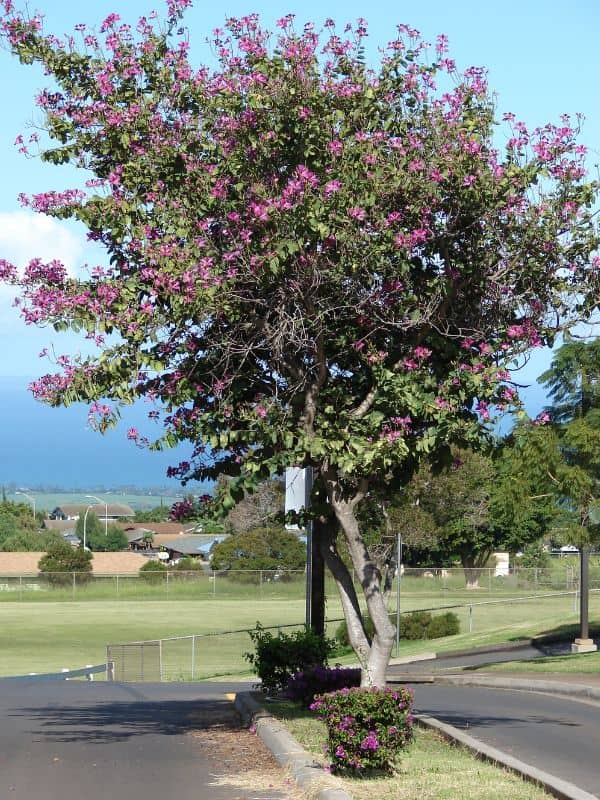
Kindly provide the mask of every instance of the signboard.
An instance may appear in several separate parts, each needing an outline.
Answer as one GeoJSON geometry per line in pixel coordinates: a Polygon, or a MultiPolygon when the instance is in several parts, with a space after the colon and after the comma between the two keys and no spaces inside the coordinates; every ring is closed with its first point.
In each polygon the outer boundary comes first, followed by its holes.
{"type": "MultiPolygon", "coordinates": [[[[285,514],[291,511],[300,512],[302,509],[310,507],[310,499],[312,488],[312,467],[303,468],[295,467],[286,468],[285,475],[285,514]]],[[[294,525],[286,524],[286,529],[296,531],[300,529],[298,525],[294,525]]]]}

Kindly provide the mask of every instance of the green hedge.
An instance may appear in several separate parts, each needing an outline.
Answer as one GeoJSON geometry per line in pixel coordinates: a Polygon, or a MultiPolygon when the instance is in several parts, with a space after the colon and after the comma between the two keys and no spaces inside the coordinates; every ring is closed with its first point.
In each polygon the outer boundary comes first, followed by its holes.
{"type": "MultiPolygon", "coordinates": [[[[452,612],[448,612],[434,616],[430,612],[416,611],[400,616],[400,638],[406,640],[419,640],[440,638],[457,634],[460,629],[458,617],[452,612]]],[[[350,645],[345,620],[336,629],[335,637],[341,646],[346,647],[350,645]]],[[[374,634],[374,627],[371,619],[367,616],[364,621],[367,635],[371,640],[374,634]]],[[[395,626],[395,617],[391,615],[390,619],[395,626]]]]}

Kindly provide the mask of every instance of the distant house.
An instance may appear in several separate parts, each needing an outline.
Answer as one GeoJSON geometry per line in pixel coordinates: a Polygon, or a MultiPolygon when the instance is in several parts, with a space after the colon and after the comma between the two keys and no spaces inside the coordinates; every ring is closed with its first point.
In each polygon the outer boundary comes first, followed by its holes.
{"type": "Polygon", "coordinates": [[[154,545],[153,541],[154,535],[151,529],[143,527],[138,527],[132,528],[128,526],[123,530],[128,542],[128,549],[132,551],[148,551],[153,549],[154,545]]]}
{"type": "Polygon", "coordinates": [[[77,520],[67,519],[44,519],[42,525],[43,529],[51,531],[56,531],[64,535],[66,534],[75,533],[76,525],[77,520]]]}
{"type": "MultiPolygon", "coordinates": [[[[169,562],[174,562],[181,558],[198,558],[204,560],[208,560],[211,547],[217,542],[227,538],[223,535],[203,534],[194,534],[194,535],[179,537],[173,537],[169,541],[160,543],[160,549],[163,553],[167,553],[169,562]]],[[[155,540],[155,547],[157,543],[155,540]]]]}
{"type": "Polygon", "coordinates": [[[125,504],[97,503],[92,504],[63,504],[55,508],[49,515],[49,520],[75,521],[84,515],[88,508],[102,521],[108,520],[109,524],[121,518],[135,518],[135,513],[131,507],[125,504]]]}

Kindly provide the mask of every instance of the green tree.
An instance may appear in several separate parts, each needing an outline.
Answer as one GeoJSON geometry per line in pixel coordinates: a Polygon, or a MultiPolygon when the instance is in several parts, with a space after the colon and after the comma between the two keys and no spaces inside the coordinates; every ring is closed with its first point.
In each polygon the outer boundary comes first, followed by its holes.
{"type": "MultiPolygon", "coordinates": [[[[363,21],[341,35],[327,24],[321,36],[310,26],[296,33],[291,16],[280,21],[280,33],[270,39],[255,15],[226,21],[227,33],[215,35],[215,67],[190,65],[182,14],[189,0],[170,0],[165,26],[144,18],[135,33],[112,14],[97,31],[86,33],[83,46],[45,34],[38,22],[2,0],[4,41],[24,64],[39,63],[56,84],[38,98],[48,137],[39,144],[45,162],[77,165],[91,173],[85,189],[41,193],[23,201],[44,214],[80,220],[106,249],[108,267],[73,279],[61,263],[33,261],[22,271],[2,260],[0,278],[20,286],[21,308],[27,322],[81,331],[101,346],[96,356],[60,359],[58,372],[34,383],[35,396],[55,405],[86,401],[101,431],[117,421],[120,406],[148,396],[165,418],[156,449],[189,441],[192,454],[169,472],[183,480],[212,480],[222,472],[234,478],[218,499],[225,513],[263,481],[291,464],[313,467],[315,531],[335,579],[365,683],[382,685],[395,636],[381,591],[382,574],[363,540],[356,512],[371,490],[405,484],[422,456],[443,459],[452,443],[477,448],[492,405],[515,401],[506,367],[533,346],[549,343],[595,305],[598,292],[598,232],[593,215],[597,186],[587,182],[575,125],[541,125],[532,131],[517,121],[499,150],[495,103],[481,68],[458,73],[441,37],[433,55],[410,27],[402,25],[377,66],[365,66],[363,21]],[[376,631],[371,643],[362,624],[361,605],[336,543],[341,531],[376,631]]],[[[131,427],[128,437],[144,445],[144,435],[131,427]]]]}
{"type": "MultiPolygon", "coordinates": [[[[11,539],[22,534],[36,534],[38,527],[36,520],[33,519],[30,506],[23,503],[15,503],[8,501],[3,501],[0,505],[0,549],[2,549],[2,545],[6,540],[11,539]]],[[[35,549],[40,550],[44,548],[39,547],[35,549]]]]}
{"type": "Polygon", "coordinates": [[[0,550],[14,552],[38,552],[45,551],[52,545],[63,540],[60,534],[55,531],[40,532],[26,531],[20,531],[0,542],[0,550]]]}
{"type": "Polygon", "coordinates": [[[165,522],[169,520],[170,512],[170,508],[166,506],[161,505],[148,510],[143,511],[138,509],[135,513],[134,521],[135,523],[148,522],[165,522]]]}
{"type": "Polygon", "coordinates": [[[215,545],[212,550],[211,567],[216,570],[267,570],[271,571],[304,569],[306,561],[306,546],[296,535],[281,528],[264,528],[255,529],[232,535],[215,545]]]}
{"type": "Polygon", "coordinates": [[[85,541],[85,546],[92,550],[97,549],[92,544],[99,541],[105,537],[105,530],[104,526],[94,512],[89,510],[78,517],[75,527],[75,532],[83,546],[84,539],[85,541]],[[84,528],[85,530],[85,536],[84,538],[84,528]]]}
{"type": "Polygon", "coordinates": [[[548,424],[524,426],[522,433],[527,469],[536,475],[540,492],[545,492],[553,499],[562,513],[560,524],[562,540],[580,547],[588,547],[600,539],[600,339],[589,342],[568,341],[555,352],[549,369],[538,380],[546,387],[553,402],[548,408],[545,417],[548,424]]]}
{"type": "Polygon", "coordinates": [[[578,341],[567,337],[565,343],[554,353],[550,368],[539,376],[538,383],[542,384],[552,402],[547,409],[555,423],[568,422],[586,417],[591,410],[600,408],[600,339],[589,341],[578,341]]]}
{"type": "Polygon", "coordinates": [[[48,577],[53,582],[59,584],[70,584],[72,573],[77,573],[79,582],[90,576],[92,569],[92,553],[81,548],[74,548],[63,540],[50,545],[47,552],[38,562],[38,568],[41,574],[48,577]]]}
{"type": "Polygon", "coordinates": [[[481,569],[487,565],[493,552],[497,550],[508,550],[513,553],[540,539],[547,531],[551,520],[556,514],[556,509],[549,497],[536,497],[534,489],[522,473],[520,455],[506,443],[492,456],[467,450],[453,450],[453,460],[450,466],[441,470],[434,470],[424,463],[404,490],[391,498],[384,515],[380,515],[380,526],[377,534],[384,559],[395,559],[396,531],[402,532],[404,544],[414,560],[430,565],[449,565],[459,560],[464,570],[468,589],[478,588],[481,569]]]}

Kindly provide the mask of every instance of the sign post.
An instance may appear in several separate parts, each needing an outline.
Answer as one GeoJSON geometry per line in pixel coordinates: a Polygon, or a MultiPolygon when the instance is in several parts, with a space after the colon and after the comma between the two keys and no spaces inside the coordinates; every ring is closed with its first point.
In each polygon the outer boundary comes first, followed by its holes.
{"type": "MultiPolygon", "coordinates": [[[[305,608],[306,626],[311,628],[315,633],[323,635],[325,630],[325,619],[324,564],[318,543],[318,528],[311,519],[306,525],[305,529],[307,552],[305,608]]],[[[285,478],[286,482],[285,501],[285,510],[286,514],[291,511],[299,512],[310,507],[313,480],[312,467],[303,468],[291,467],[286,469],[285,478]]],[[[289,531],[297,531],[301,530],[298,525],[285,525],[289,531]]]]}

